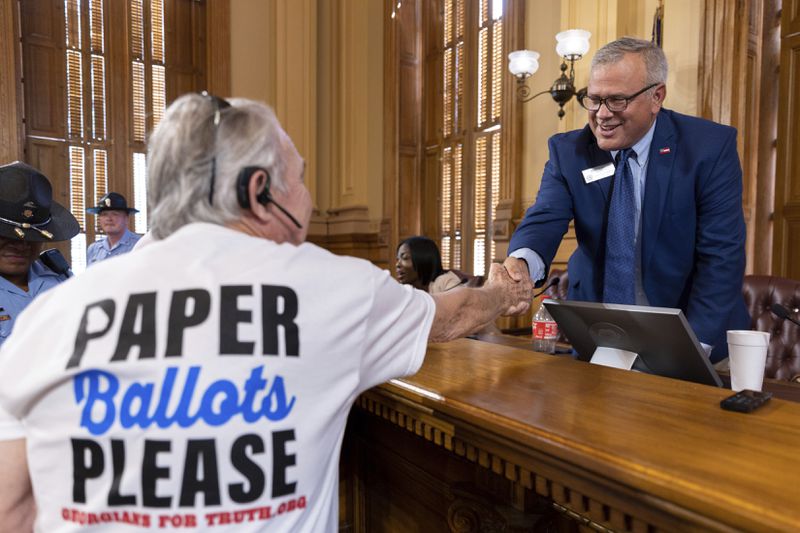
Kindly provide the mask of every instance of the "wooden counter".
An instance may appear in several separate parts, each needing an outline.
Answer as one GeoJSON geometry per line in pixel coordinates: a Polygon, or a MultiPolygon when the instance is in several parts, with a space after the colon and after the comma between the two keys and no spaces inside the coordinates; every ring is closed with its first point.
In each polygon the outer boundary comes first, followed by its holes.
{"type": "Polygon", "coordinates": [[[568,517],[583,527],[621,531],[753,530],[797,530],[800,525],[800,475],[796,472],[800,450],[800,404],[774,399],[753,414],[721,411],[719,403],[731,391],[696,384],[597,366],[508,346],[466,339],[430,347],[423,367],[415,376],[390,382],[361,395],[354,408],[343,453],[341,510],[343,529],[357,531],[439,531],[528,530],[568,517]],[[553,508],[562,514],[553,519],[553,508]]]}

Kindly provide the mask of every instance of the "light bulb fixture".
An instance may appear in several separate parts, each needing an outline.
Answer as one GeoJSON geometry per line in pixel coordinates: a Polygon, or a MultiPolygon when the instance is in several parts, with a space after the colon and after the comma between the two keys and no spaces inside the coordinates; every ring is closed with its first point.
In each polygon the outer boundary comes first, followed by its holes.
{"type": "Polygon", "coordinates": [[[532,95],[526,81],[540,68],[538,61],[540,54],[534,51],[522,50],[512,52],[508,55],[509,61],[508,70],[517,78],[517,96],[520,101],[527,102],[541,95],[549,93],[559,107],[558,115],[561,120],[565,114],[563,107],[574,96],[580,97],[586,92],[586,88],[576,91],[574,84],[574,62],[581,59],[588,52],[591,33],[587,31],[578,29],[570,29],[556,34],[556,51],[562,59],[560,77],[555,80],[549,89],[532,95]]]}
{"type": "Polygon", "coordinates": [[[397,0],[395,3],[395,0],[390,0],[390,4],[392,5],[392,9],[391,18],[395,20],[402,6],[402,0],[397,0]]]}

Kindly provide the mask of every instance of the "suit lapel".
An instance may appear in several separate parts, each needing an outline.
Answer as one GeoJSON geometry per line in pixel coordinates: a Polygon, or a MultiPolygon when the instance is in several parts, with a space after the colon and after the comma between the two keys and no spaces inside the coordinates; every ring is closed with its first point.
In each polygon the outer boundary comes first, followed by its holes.
{"type": "Polygon", "coordinates": [[[643,271],[647,271],[647,266],[654,250],[657,246],[657,237],[672,176],[672,170],[676,155],[677,145],[676,135],[671,118],[668,114],[663,111],[659,113],[651,145],[647,170],[644,199],[642,209],[642,265],[643,271]]]}

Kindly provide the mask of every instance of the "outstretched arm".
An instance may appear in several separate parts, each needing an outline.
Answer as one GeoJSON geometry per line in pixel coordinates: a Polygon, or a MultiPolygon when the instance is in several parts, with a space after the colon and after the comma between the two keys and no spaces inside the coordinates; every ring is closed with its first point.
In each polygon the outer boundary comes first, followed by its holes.
{"type": "Polygon", "coordinates": [[[436,307],[435,315],[429,338],[430,342],[446,342],[473,333],[502,314],[508,314],[531,299],[531,285],[529,280],[527,283],[514,281],[502,265],[492,263],[487,283],[482,288],[461,288],[433,295],[436,307]]]}
{"type": "Polygon", "coordinates": [[[0,533],[23,532],[32,531],[35,514],[35,507],[31,484],[28,472],[25,439],[15,439],[17,440],[0,441],[0,495],[0,533]]]}

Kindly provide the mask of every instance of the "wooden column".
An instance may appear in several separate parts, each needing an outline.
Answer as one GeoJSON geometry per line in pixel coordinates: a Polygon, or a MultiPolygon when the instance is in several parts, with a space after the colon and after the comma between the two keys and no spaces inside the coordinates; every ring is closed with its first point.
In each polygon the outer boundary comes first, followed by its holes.
{"type": "Polygon", "coordinates": [[[800,279],[800,137],[797,125],[800,120],[800,53],[800,0],[787,0],[783,2],[781,26],[780,82],[778,112],[777,175],[776,174],[773,261],[773,272],[778,275],[800,279]]]}
{"type": "Polygon", "coordinates": [[[752,274],[772,274],[773,228],[773,217],[775,198],[776,155],[779,64],[780,58],[780,18],[781,0],[763,0],[763,9],[761,39],[761,89],[758,101],[759,111],[757,149],[756,179],[757,187],[755,201],[753,258],[752,263],[752,274]]]}
{"type": "MultiPolygon", "coordinates": [[[[506,78],[503,89],[503,137],[501,161],[500,196],[496,210],[496,219],[492,221],[493,229],[492,237],[496,243],[498,260],[502,260],[507,256],[508,243],[516,226],[515,222],[520,220],[528,206],[522,205],[521,196],[523,137],[523,103],[519,101],[516,93],[517,83],[509,73],[506,78]]],[[[524,2],[509,2],[505,18],[504,48],[509,51],[524,49],[524,38],[525,6],[524,2]]]]}
{"type": "Polygon", "coordinates": [[[231,24],[230,0],[215,0],[207,3],[206,24],[206,34],[208,35],[206,51],[206,75],[208,90],[213,94],[231,96],[231,44],[230,40],[231,24]]]}
{"type": "Polygon", "coordinates": [[[773,172],[777,84],[775,73],[777,62],[777,50],[774,41],[776,18],[780,2],[776,0],[746,0],[731,2],[724,0],[706,0],[705,4],[699,75],[698,107],[702,117],[738,128],[738,148],[743,170],[743,207],[747,229],[747,273],[769,273],[772,235],[771,215],[773,200],[773,172]]]}
{"type": "MultiPolygon", "coordinates": [[[[316,145],[316,189],[310,188],[316,200],[316,208],[309,232],[309,240],[334,252],[368,259],[381,266],[387,266],[385,228],[383,211],[386,201],[384,190],[389,179],[384,174],[390,152],[386,151],[384,116],[389,105],[385,103],[384,69],[387,58],[384,51],[386,20],[385,4],[366,0],[354,0],[345,2],[321,2],[317,4],[319,32],[316,47],[319,60],[316,70],[316,121],[309,125],[307,132],[313,134],[316,145]]],[[[303,83],[299,80],[285,88],[295,91],[291,96],[297,101],[303,83]]],[[[279,89],[277,111],[281,118],[281,98],[279,89]]],[[[286,69],[297,68],[295,63],[286,61],[286,69]]],[[[413,3],[403,2],[404,10],[413,3]]],[[[299,8],[286,5],[286,11],[299,8]]],[[[279,38],[278,51],[283,46],[279,38]]],[[[284,72],[279,63],[278,73],[284,72]]]]}

